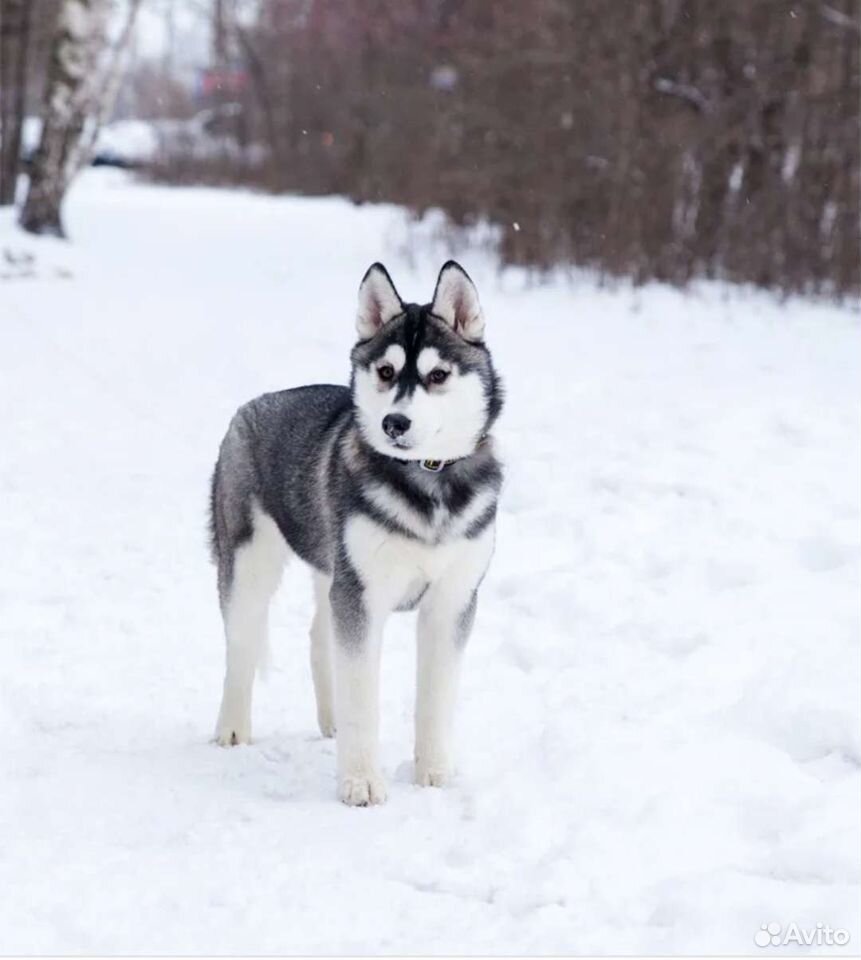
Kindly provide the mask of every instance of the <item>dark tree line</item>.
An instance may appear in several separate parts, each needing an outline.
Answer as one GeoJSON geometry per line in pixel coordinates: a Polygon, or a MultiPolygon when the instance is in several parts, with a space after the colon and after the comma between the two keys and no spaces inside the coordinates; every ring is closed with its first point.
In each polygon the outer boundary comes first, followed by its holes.
{"type": "Polygon", "coordinates": [[[263,167],[221,169],[226,179],[251,179],[274,190],[346,194],[358,200],[395,201],[418,211],[441,206],[458,225],[486,218],[502,227],[502,252],[507,261],[544,268],[563,262],[591,266],[610,275],[684,283],[694,277],[721,277],[791,292],[850,293],[859,292],[859,58],[861,0],[627,0],[398,0],[260,0],[256,21],[234,17],[225,28],[226,0],[219,0],[220,29],[250,78],[243,116],[270,157],[263,167]]]}
{"type": "MultiPolygon", "coordinates": [[[[233,126],[234,147],[222,153],[179,137],[167,145],[153,172],[168,179],[249,183],[276,191],[343,194],[357,199],[400,203],[417,212],[440,206],[457,226],[487,220],[499,226],[504,260],[542,269],[573,262],[609,275],[683,283],[695,277],[726,278],[788,292],[859,294],[859,191],[861,0],[397,0],[187,0],[197,10],[210,12],[213,30],[211,71],[230,80],[209,105],[227,107],[217,122],[233,126]]],[[[137,0],[0,0],[0,204],[12,202],[23,113],[44,113],[39,101],[68,108],[49,122],[34,167],[45,189],[30,192],[35,200],[61,192],[87,150],[81,131],[96,127],[113,98],[99,95],[117,73],[99,42],[67,41],[59,14],[66,6],[89,10],[94,23],[109,9],[128,9],[131,25],[137,0]],[[66,72],[81,63],[77,89],[66,72]]],[[[128,89],[159,91],[148,117],[184,97],[180,81],[151,64],[140,66],[128,89]]],[[[60,230],[57,219],[40,215],[36,219],[60,230]]]]}

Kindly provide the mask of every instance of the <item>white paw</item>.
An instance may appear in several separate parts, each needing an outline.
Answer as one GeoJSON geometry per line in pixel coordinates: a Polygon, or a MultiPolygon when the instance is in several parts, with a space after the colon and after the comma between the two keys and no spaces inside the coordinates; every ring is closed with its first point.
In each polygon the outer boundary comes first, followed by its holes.
{"type": "Polygon", "coordinates": [[[448,784],[452,778],[452,770],[447,764],[441,763],[425,763],[417,760],[415,772],[415,781],[419,786],[428,787],[442,787],[448,784]]]}
{"type": "Polygon", "coordinates": [[[331,710],[318,710],[317,718],[320,731],[323,737],[328,738],[334,737],[336,732],[336,727],[334,717],[331,710]]]}
{"type": "Polygon", "coordinates": [[[251,725],[250,718],[225,717],[219,716],[215,736],[216,742],[222,746],[232,746],[251,743],[251,725]]]}
{"type": "Polygon", "coordinates": [[[379,774],[371,773],[364,775],[342,776],[340,780],[339,794],[341,801],[350,806],[367,806],[385,803],[387,796],[385,782],[379,774]]]}

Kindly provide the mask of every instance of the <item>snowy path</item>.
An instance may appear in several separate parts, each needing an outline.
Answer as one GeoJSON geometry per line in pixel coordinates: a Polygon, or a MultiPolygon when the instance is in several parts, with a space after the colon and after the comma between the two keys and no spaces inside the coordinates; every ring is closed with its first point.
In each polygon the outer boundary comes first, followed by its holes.
{"type": "Polygon", "coordinates": [[[307,652],[310,598],[304,571],[290,570],[273,616],[274,672],[257,690],[254,746],[225,751],[210,744],[221,682],[222,638],[204,536],[208,474],[228,418],[238,404],[265,389],[346,378],[355,288],[370,260],[383,258],[405,296],[428,298],[441,255],[404,265],[392,208],[356,209],[338,200],[297,200],[137,186],[93,173],[79,186],[68,209],[74,248],[42,254],[68,263],[74,277],[0,282],[0,725],[0,952],[397,952],[748,952],[763,921],[847,928],[858,951],[861,734],[859,727],[860,338],[857,316],[828,308],[647,289],[636,297],[579,284],[528,289],[512,274],[499,281],[486,258],[464,256],[485,302],[491,344],[509,390],[500,436],[509,466],[497,555],[484,588],[460,701],[459,780],[445,792],[411,786],[412,617],[392,620],[384,662],[383,758],[392,789],[384,809],[348,810],[334,800],[333,746],[316,735],[307,652]]]}

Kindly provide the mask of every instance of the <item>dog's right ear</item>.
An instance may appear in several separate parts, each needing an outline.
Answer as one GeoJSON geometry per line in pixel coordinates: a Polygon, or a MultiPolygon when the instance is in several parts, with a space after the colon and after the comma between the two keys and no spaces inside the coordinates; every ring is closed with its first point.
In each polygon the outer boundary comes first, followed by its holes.
{"type": "Polygon", "coordinates": [[[386,269],[381,263],[376,262],[368,269],[360,285],[358,296],[358,308],[356,325],[360,340],[370,339],[387,323],[404,312],[403,304],[386,269]]]}
{"type": "Polygon", "coordinates": [[[441,268],[431,306],[432,313],[444,320],[453,330],[469,342],[480,342],[483,338],[485,322],[475,286],[465,270],[455,261],[449,260],[441,268]]]}

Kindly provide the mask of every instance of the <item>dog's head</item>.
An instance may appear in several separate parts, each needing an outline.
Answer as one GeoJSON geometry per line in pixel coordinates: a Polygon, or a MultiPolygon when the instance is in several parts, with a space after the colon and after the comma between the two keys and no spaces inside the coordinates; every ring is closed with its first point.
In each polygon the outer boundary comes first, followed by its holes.
{"type": "Polygon", "coordinates": [[[452,260],[441,268],[432,302],[422,306],[402,301],[386,269],[379,262],[371,266],[360,285],[357,321],[359,340],[352,352],[352,393],[360,427],[367,442],[378,452],[403,460],[452,460],[471,455],[500,412],[502,401],[500,385],[484,342],[484,318],[475,287],[466,272],[452,260]]]}

